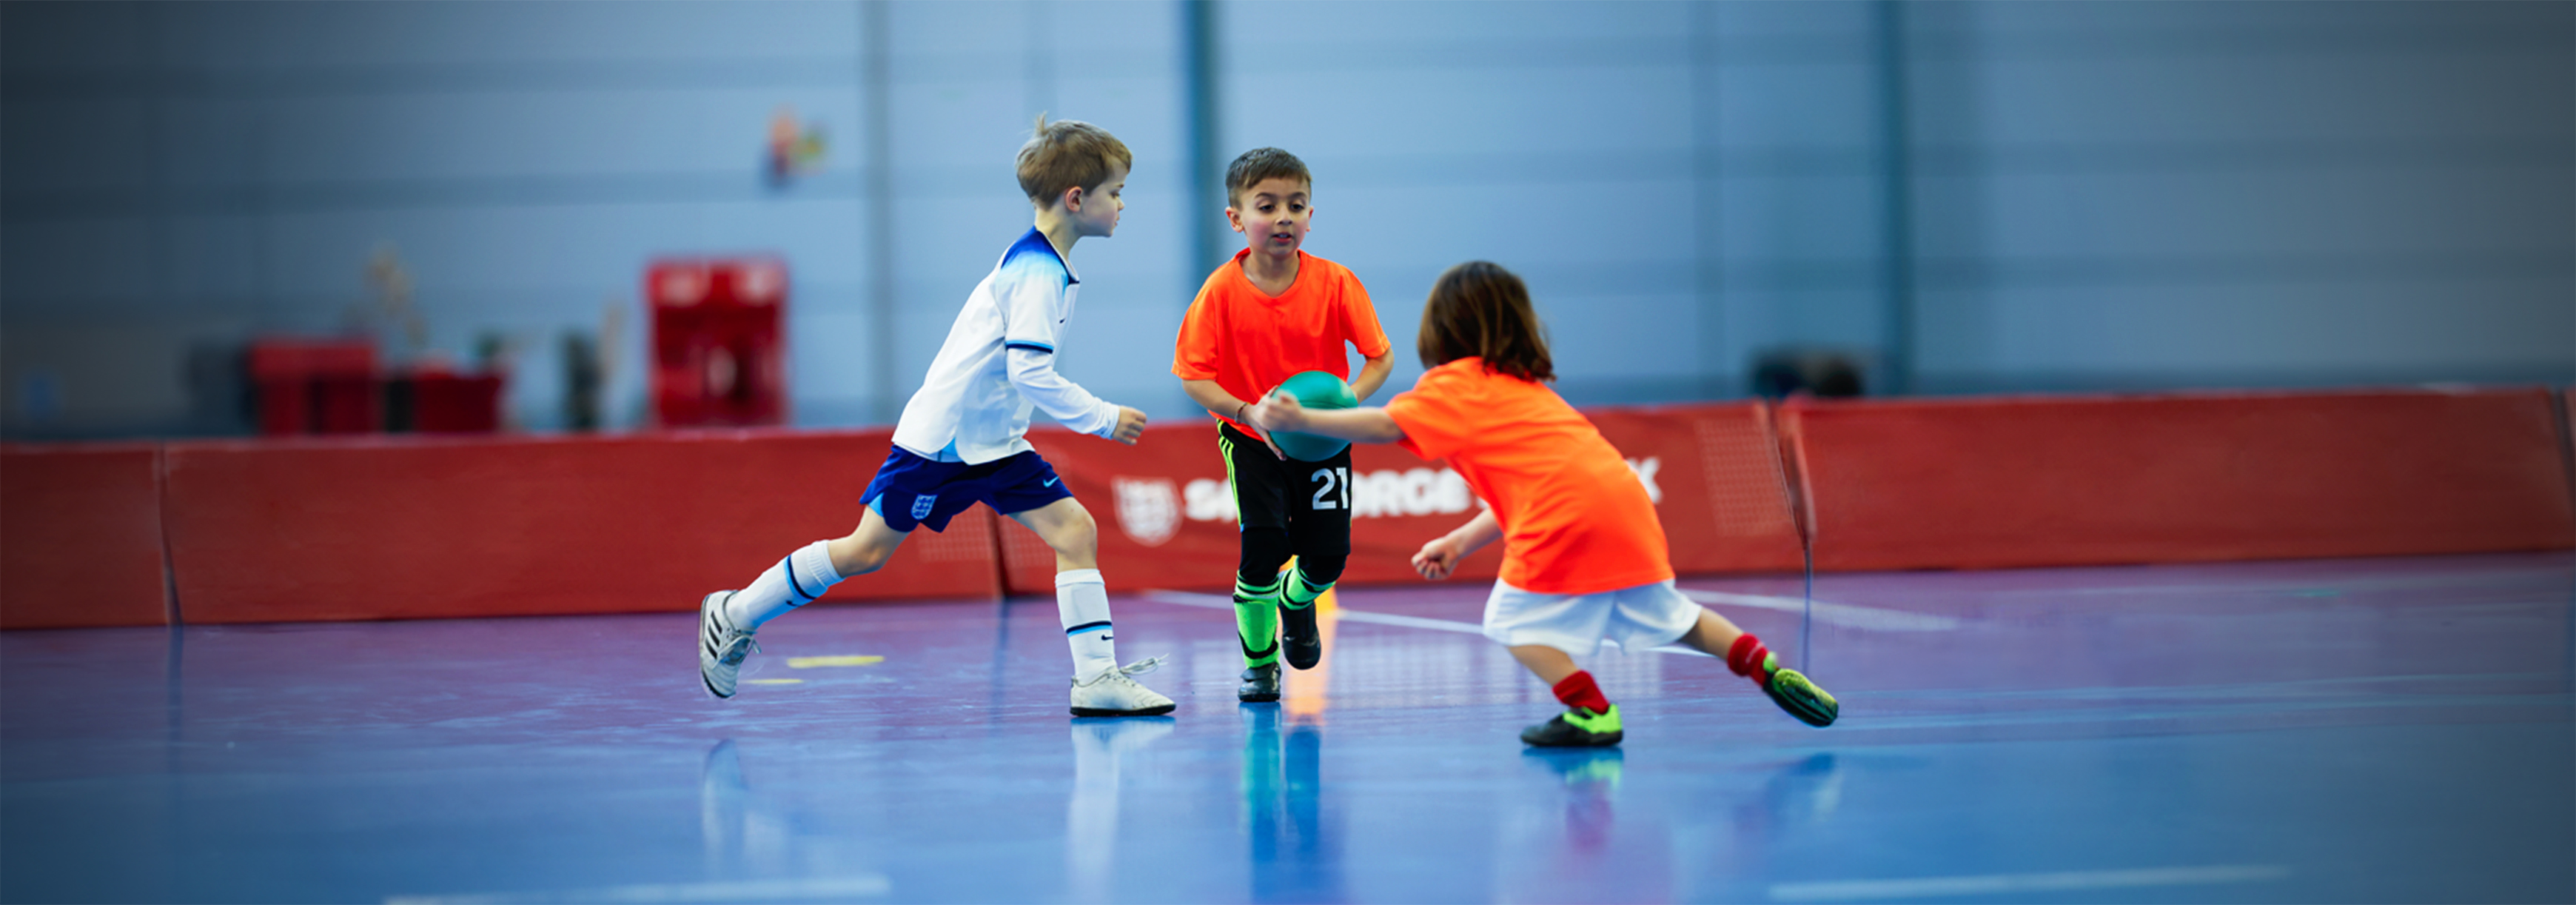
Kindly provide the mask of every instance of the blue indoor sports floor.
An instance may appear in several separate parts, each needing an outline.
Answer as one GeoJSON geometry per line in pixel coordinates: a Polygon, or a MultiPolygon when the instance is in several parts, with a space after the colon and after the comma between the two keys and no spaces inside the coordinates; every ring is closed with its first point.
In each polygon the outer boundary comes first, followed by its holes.
{"type": "MultiPolygon", "coordinates": [[[[1842,699],[1842,724],[1820,731],[1793,722],[1715,660],[1681,653],[1608,651],[1588,662],[1628,721],[1621,749],[1525,752],[1514,733],[1555,710],[1547,692],[1474,631],[1484,588],[1462,583],[1345,592],[1322,668],[1293,676],[1279,705],[1237,705],[1231,613],[1212,595],[1142,592],[1115,598],[1121,657],[1170,656],[1145,682],[1180,701],[1171,718],[1068,719],[1066,654],[1052,601],[816,606],[770,625],[738,699],[720,703],[698,688],[692,614],[0,634],[0,898],[8,902],[1579,901],[2567,902],[2576,899],[2576,726],[2570,723],[2576,557],[2561,554],[1821,577],[1803,665],[1842,699]]],[[[1695,594],[1795,659],[1801,645],[1797,578],[1685,579],[1695,594]]]]}

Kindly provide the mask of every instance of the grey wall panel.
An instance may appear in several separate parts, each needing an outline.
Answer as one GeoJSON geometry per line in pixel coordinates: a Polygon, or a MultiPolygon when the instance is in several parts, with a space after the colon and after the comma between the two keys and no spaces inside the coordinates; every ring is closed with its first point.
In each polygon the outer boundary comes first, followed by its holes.
{"type": "Polygon", "coordinates": [[[426,66],[635,61],[662,65],[763,57],[853,56],[861,24],[851,4],[786,2],[684,2],[623,5],[547,0],[492,5],[428,3],[326,4],[203,3],[145,7],[159,18],[155,45],[164,59],[177,65],[232,70],[339,67],[378,69],[426,66]]]}
{"type": "Polygon", "coordinates": [[[91,307],[106,304],[131,304],[131,300],[151,296],[157,281],[153,264],[154,232],[151,223],[135,217],[107,217],[0,224],[0,295],[7,298],[5,309],[14,316],[54,309],[91,307]]]}
{"type": "Polygon", "coordinates": [[[1925,292],[1926,382],[1968,392],[2045,382],[2076,388],[2142,389],[2158,386],[2299,385],[2422,381],[2432,374],[2460,380],[2540,380],[2564,365],[2576,319],[2566,279],[2226,281],[2196,285],[2005,288],[1925,292]]]}
{"type": "MultiPolygon", "coordinates": [[[[1179,313],[1215,261],[1193,261],[1182,7],[1140,2],[888,5],[889,158],[867,160],[866,14],[856,3],[7,4],[0,7],[0,372],[10,435],[46,435],[26,419],[31,380],[54,393],[57,433],[178,429],[207,422],[190,359],[264,331],[332,331],[363,294],[366,257],[389,242],[412,268],[438,350],[462,358],[485,333],[524,345],[511,403],[528,425],[551,425],[560,393],[553,344],[615,297],[633,305],[643,266],[657,254],[779,253],[795,273],[791,363],[800,422],[854,424],[912,388],[966,293],[1031,218],[1009,166],[1037,111],[1110,127],[1137,155],[1121,234],[1077,247],[1086,290],[1067,373],[1164,419],[1194,415],[1165,370],[1179,313]],[[784,104],[828,133],[822,168],[782,187],[761,174],[768,118],[784,104]],[[896,388],[877,385],[872,310],[892,304],[896,388]],[[889,203],[893,258],[876,260],[867,224],[889,203]],[[882,165],[893,197],[870,197],[868,168],[882,165]]],[[[1902,42],[1916,356],[1934,392],[2576,377],[2576,5],[2471,3],[2113,4],[1904,4],[1902,42]]],[[[1524,273],[1556,325],[1566,394],[1585,402],[1739,393],[1754,355],[1788,345],[1882,356],[1892,328],[1888,115],[1879,3],[1221,3],[1217,7],[1219,154],[1276,143],[1314,166],[1319,210],[1312,250],[1352,266],[1373,291],[1407,383],[1422,293],[1446,265],[1487,257],[1524,273]]],[[[631,367],[611,407],[630,417],[644,402],[631,367]]],[[[629,322],[628,363],[642,354],[642,324],[629,322]]]]}
{"type": "Polygon", "coordinates": [[[1999,173],[1983,177],[1920,176],[1920,204],[1923,218],[1949,228],[1923,231],[1920,250],[1929,261],[1971,257],[2008,262],[2076,258],[2144,262],[2170,260],[2186,266],[2204,259],[2284,258],[2305,260],[2329,255],[2451,257],[2559,251],[2576,240],[2576,212],[2554,200],[2576,193],[2576,176],[2561,168],[2530,167],[2424,170],[2353,167],[2243,172],[2067,174],[1999,173]]]}

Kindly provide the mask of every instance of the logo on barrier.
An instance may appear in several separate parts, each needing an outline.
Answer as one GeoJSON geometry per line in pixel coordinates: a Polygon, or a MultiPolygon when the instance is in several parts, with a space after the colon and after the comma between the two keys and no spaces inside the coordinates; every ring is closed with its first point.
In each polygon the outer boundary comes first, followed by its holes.
{"type": "Polygon", "coordinates": [[[1182,515],[1178,493],[1171,479],[1135,479],[1120,476],[1112,478],[1117,500],[1117,512],[1122,532],[1145,546],[1158,546],[1171,539],[1181,522],[1182,515]]]}

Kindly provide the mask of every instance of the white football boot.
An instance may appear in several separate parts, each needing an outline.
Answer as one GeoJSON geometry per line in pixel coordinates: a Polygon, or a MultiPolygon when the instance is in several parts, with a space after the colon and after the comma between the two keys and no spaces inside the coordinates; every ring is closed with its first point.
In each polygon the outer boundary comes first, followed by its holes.
{"type": "Polygon", "coordinates": [[[1166,714],[1176,709],[1170,698],[1144,687],[1129,677],[1153,671],[1164,661],[1163,657],[1157,656],[1121,667],[1105,669],[1089,678],[1075,677],[1071,691],[1071,712],[1074,716],[1097,717],[1143,716],[1166,714]]]}
{"type": "Polygon", "coordinates": [[[741,665],[749,654],[759,649],[752,630],[737,629],[725,614],[726,603],[734,591],[720,591],[707,595],[701,602],[700,662],[702,682],[709,692],[719,698],[731,698],[735,693],[741,665]]]}

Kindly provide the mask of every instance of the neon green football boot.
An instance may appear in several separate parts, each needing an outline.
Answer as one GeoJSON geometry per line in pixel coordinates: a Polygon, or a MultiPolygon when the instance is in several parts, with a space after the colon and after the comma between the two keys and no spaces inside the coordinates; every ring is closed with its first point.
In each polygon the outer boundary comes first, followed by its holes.
{"type": "Polygon", "coordinates": [[[1838,718],[1839,704],[1833,696],[1794,669],[1777,668],[1762,686],[1765,693],[1782,709],[1801,721],[1816,727],[1830,726],[1838,718]]]}
{"type": "Polygon", "coordinates": [[[1521,734],[1521,740],[1530,745],[1541,747],[1601,747],[1619,744],[1623,738],[1618,708],[1614,703],[1608,710],[1596,713],[1585,708],[1572,708],[1547,722],[1528,727],[1521,734]]]}

